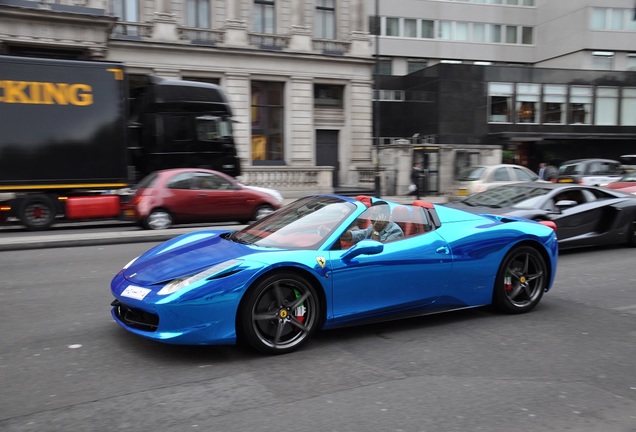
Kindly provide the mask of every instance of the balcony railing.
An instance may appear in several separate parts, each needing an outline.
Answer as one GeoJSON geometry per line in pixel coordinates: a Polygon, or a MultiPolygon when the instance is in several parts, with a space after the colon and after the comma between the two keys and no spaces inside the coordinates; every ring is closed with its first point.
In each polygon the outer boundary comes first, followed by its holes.
{"type": "Polygon", "coordinates": [[[210,45],[215,45],[224,43],[225,31],[208,29],[187,27],[178,27],[179,40],[190,40],[193,44],[210,45]]]}
{"type": "Polygon", "coordinates": [[[289,166],[275,167],[243,166],[241,180],[244,184],[267,187],[279,190],[286,198],[293,198],[315,193],[333,193],[332,175],[333,167],[319,166],[287,167],[289,166]]]}
{"type": "Polygon", "coordinates": [[[289,36],[285,35],[267,34],[249,33],[249,43],[251,46],[255,46],[259,47],[263,49],[282,50],[288,47],[289,41],[289,36]]]}
{"type": "Polygon", "coordinates": [[[342,41],[323,39],[313,39],[313,48],[315,51],[319,51],[325,54],[339,55],[343,55],[349,52],[351,47],[351,43],[342,41]]]}
{"type": "Polygon", "coordinates": [[[114,25],[111,36],[116,39],[135,39],[148,38],[152,36],[153,25],[151,24],[132,22],[120,22],[114,25]]]}

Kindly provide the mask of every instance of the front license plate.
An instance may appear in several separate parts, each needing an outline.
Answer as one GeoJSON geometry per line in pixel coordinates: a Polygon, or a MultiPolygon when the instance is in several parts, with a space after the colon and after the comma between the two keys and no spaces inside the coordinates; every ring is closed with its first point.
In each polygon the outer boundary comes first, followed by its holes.
{"type": "Polygon", "coordinates": [[[144,288],[130,285],[121,294],[122,296],[139,300],[141,300],[152,290],[144,288]]]}
{"type": "Polygon", "coordinates": [[[565,179],[558,179],[558,182],[561,183],[572,183],[575,181],[572,179],[567,178],[565,179]]]}
{"type": "Polygon", "coordinates": [[[130,209],[126,209],[125,211],[124,209],[124,215],[127,217],[133,217],[135,214],[134,210],[130,209]]]}
{"type": "Polygon", "coordinates": [[[457,192],[458,195],[464,196],[468,195],[468,191],[465,189],[459,189],[457,192]]]}

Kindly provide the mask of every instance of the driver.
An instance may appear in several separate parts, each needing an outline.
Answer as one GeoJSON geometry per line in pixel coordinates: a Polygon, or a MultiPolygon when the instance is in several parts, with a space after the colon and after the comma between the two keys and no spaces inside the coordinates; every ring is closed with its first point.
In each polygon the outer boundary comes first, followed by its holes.
{"type": "Polygon", "coordinates": [[[373,204],[370,210],[370,218],[372,222],[366,229],[359,229],[355,227],[344,232],[340,239],[346,241],[350,241],[356,243],[364,239],[371,239],[384,242],[405,236],[402,230],[396,223],[389,220],[390,212],[389,206],[385,201],[380,201],[373,204]]]}

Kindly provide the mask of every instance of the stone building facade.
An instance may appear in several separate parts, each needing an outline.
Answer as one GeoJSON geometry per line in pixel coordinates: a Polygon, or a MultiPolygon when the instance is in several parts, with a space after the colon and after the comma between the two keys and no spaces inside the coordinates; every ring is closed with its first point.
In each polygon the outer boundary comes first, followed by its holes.
{"type": "Polygon", "coordinates": [[[0,0],[0,54],[117,61],[123,62],[131,80],[150,74],[163,77],[198,80],[218,83],[225,89],[234,111],[235,135],[243,169],[242,181],[279,188],[289,196],[311,191],[332,192],[334,187],[359,184],[361,170],[367,171],[373,160],[372,137],[372,111],[373,63],[365,0],[155,0],[60,0],[56,1],[0,0]]]}

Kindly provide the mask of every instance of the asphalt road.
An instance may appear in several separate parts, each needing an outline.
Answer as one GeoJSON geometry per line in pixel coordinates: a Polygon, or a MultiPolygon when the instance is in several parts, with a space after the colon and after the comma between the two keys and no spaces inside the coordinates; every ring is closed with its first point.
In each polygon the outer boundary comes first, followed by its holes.
{"type": "Polygon", "coordinates": [[[532,313],[509,317],[480,309],[319,333],[304,349],[290,355],[267,357],[235,347],[184,347],[159,344],[130,335],[111,320],[109,281],[124,263],[155,243],[131,243],[114,245],[79,246],[0,252],[0,324],[3,331],[0,349],[0,428],[3,432],[132,431],[350,431],[479,431],[500,432],[521,431],[636,432],[636,277],[632,271],[634,250],[622,248],[595,249],[562,253],[555,286],[532,313]]]}

